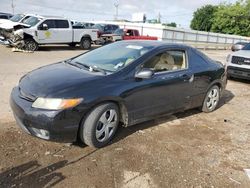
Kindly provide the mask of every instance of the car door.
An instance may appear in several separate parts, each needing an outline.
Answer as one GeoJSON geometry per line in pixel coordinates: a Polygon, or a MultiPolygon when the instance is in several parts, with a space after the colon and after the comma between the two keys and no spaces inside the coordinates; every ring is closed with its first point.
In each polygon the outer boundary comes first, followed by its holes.
{"type": "Polygon", "coordinates": [[[126,100],[129,111],[132,111],[132,124],[140,122],[144,120],[154,118],[154,117],[162,114],[176,112],[182,110],[188,109],[190,105],[190,94],[192,91],[192,86],[193,76],[191,71],[188,65],[188,55],[186,49],[175,49],[171,50],[166,50],[162,51],[140,65],[139,69],[144,68],[151,69],[156,73],[149,79],[134,80],[134,88],[130,93],[126,100]]]}
{"type": "Polygon", "coordinates": [[[38,37],[39,43],[43,44],[50,43],[71,43],[72,41],[72,30],[69,25],[69,22],[66,20],[48,19],[41,23],[38,27],[38,37]],[[48,25],[47,29],[43,27],[46,23],[47,27],[48,25]]]}
{"type": "Polygon", "coordinates": [[[47,20],[46,20],[39,25],[37,29],[37,37],[40,44],[53,43],[55,42],[54,37],[54,32],[53,32],[56,27],[55,22],[55,20],[49,20],[51,19],[47,20]],[[46,26],[48,27],[45,27],[46,26]]]}
{"type": "Polygon", "coordinates": [[[73,40],[73,35],[72,31],[73,32],[72,28],[71,28],[68,20],[55,20],[55,23],[56,27],[53,32],[54,32],[54,39],[56,43],[71,43],[73,40]]]}

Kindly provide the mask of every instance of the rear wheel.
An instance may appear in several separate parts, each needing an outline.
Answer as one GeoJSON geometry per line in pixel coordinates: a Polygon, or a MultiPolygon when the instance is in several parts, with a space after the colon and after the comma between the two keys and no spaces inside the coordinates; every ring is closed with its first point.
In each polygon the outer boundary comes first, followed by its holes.
{"type": "Polygon", "coordinates": [[[25,39],[24,43],[25,41],[25,50],[30,51],[32,52],[37,50],[39,46],[38,45],[33,39],[29,38],[30,39],[25,39]]]}
{"type": "Polygon", "coordinates": [[[89,38],[82,38],[80,44],[80,46],[81,48],[86,50],[91,48],[91,39],[89,38]]]}
{"type": "Polygon", "coordinates": [[[204,103],[203,101],[202,111],[208,113],[214,111],[218,105],[220,98],[220,91],[219,87],[215,85],[216,86],[212,86],[208,91],[205,98],[204,103]]]}
{"type": "Polygon", "coordinates": [[[118,127],[119,121],[119,110],[117,106],[113,103],[105,103],[94,108],[87,116],[85,120],[81,125],[80,130],[80,137],[83,142],[88,145],[92,147],[99,148],[106,146],[114,136],[118,127]]]}

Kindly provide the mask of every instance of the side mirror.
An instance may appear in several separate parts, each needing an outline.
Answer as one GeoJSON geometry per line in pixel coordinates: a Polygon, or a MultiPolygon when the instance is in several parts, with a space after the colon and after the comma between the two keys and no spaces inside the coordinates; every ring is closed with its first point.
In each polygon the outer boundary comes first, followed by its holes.
{"type": "Polygon", "coordinates": [[[47,24],[42,24],[42,30],[48,30],[49,29],[47,24]]]}
{"type": "Polygon", "coordinates": [[[146,79],[148,79],[152,77],[154,73],[155,72],[150,69],[142,68],[144,69],[142,69],[135,74],[135,78],[146,79]]]}

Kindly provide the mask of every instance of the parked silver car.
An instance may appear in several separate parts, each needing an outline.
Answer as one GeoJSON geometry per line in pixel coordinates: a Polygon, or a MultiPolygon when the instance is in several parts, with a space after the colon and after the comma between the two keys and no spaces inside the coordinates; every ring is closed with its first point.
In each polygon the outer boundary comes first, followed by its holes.
{"type": "Polygon", "coordinates": [[[231,48],[232,51],[238,51],[245,47],[248,43],[246,42],[238,42],[234,44],[233,45],[231,48]]]}

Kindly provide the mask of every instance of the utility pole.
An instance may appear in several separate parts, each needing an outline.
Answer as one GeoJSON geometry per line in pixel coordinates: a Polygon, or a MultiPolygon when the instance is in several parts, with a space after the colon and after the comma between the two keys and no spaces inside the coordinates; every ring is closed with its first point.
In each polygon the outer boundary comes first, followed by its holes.
{"type": "Polygon", "coordinates": [[[119,0],[116,0],[114,4],[115,8],[116,8],[115,19],[116,21],[118,18],[118,10],[119,4],[119,0]]]}
{"type": "Polygon", "coordinates": [[[15,6],[14,4],[14,0],[11,1],[12,14],[16,13],[15,12],[14,10],[15,6]]]}
{"type": "Polygon", "coordinates": [[[161,23],[161,17],[162,17],[159,11],[158,16],[157,22],[160,23],[161,23]]]}

